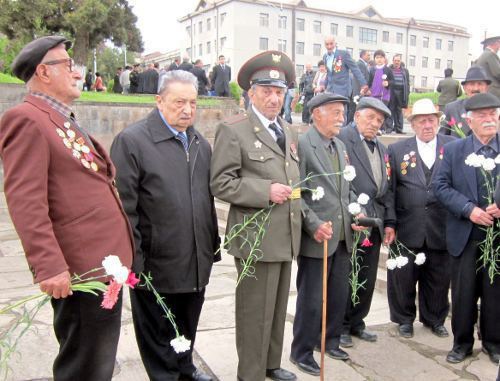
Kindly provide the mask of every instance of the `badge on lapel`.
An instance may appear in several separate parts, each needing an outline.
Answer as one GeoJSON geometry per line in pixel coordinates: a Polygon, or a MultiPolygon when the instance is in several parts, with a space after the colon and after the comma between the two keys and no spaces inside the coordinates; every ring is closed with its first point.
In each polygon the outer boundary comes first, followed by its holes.
{"type": "Polygon", "coordinates": [[[403,156],[403,161],[401,164],[401,173],[402,175],[406,175],[409,167],[414,168],[416,167],[416,162],[417,160],[416,155],[414,150],[403,156]]]}
{"type": "Polygon", "coordinates": [[[391,177],[391,168],[389,159],[389,155],[388,154],[384,154],[385,169],[386,169],[387,180],[389,181],[391,177]]]}
{"type": "Polygon", "coordinates": [[[441,160],[443,159],[444,151],[444,146],[441,146],[439,150],[439,159],[441,160]]]}
{"type": "Polygon", "coordinates": [[[94,157],[89,148],[85,143],[84,137],[76,137],[76,132],[71,129],[71,123],[67,120],[63,125],[65,130],[60,128],[56,128],[57,135],[61,138],[63,143],[68,150],[70,150],[73,157],[80,161],[81,165],[85,168],[97,172],[99,169],[98,165],[94,161],[94,157]]]}
{"type": "Polygon", "coordinates": [[[260,149],[262,147],[262,143],[260,141],[256,140],[254,143],[254,146],[258,149],[260,149]]]}

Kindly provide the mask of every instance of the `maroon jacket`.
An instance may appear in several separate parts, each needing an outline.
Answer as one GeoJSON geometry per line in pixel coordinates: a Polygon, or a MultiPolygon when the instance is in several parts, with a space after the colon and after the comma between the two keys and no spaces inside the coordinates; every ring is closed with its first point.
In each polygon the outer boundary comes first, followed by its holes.
{"type": "Polygon", "coordinates": [[[28,95],[23,103],[6,111],[0,122],[0,153],[4,166],[4,189],[9,211],[24,248],[29,266],[37,283],[67,270],[72,274],[82,274],[94,268],[101,267],[102,258],[111,254],[119,256],[124,266],[131,267],[133,252],[133,240],[130,227],[114,185],[115,169],[108,155],[100,144],[91,138],[92,144],[83,138],[72,123],[70,128],[76,132],[76,138],[90,148],[93,161],[98,167],[97,171],[85,167],[79,158],[74,156],[72,149],[68,149],[58,134],[58,129],[65,131],[69,121],[42,99],[28,95]]]}

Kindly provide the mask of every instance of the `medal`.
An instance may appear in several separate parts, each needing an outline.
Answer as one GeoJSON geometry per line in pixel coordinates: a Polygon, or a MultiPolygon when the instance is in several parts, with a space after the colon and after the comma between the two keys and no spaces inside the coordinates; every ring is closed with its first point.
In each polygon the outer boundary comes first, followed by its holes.
{"type": "Polygon", "coordinates": [[[90,166],[93,171],[96,172],[97,172],[99,168],[98,169],[98,165],[94,162],[91,162],[90,166]]]}
{"type": "Polygon", "coordinates": [[[62,129],[58,128],[57,127],[56,131],[59,136],[59,137],[64,138],[66,137],[66,135],[64,131],[62,129]]]}
{"type": "Polygon", "coordinates": [[[67,134],[70,139],[74,139],[76,135],[74,131],[70,129],[68,129],[67,132],[67,134]]]}
{"type": "Polygon", "coordinates": [[[81,147],[81,151],[84,153],[88,154],[90,151],[89,147],[85,145],[82,145],[81,147]]]}
{"type": "Polygon", "coordinates": [[[72,146],[70,141],[68,139],[64,138],[63,141],[64,145],[69,149],[71,149],[72,146]]]}
{"type": "Polygon", "coordinates": [[[67,122],[63,122],[65,123],[63,124],[66,129],[69,129],[71,125],[70,122],[66,121],[67,122]]]}
{"type": "Polygon", "coordinates": [[[73,148],[78,151],[82,151],[82,146],[76,142],[73,143],[73,148]]]}
{"type": "Polygon", "coordinates": [[[74,149],[73,149],[72,153],[75,158],[80,159],[81,155],[80,152],[74,149]]]}
{"type": "Polygon", "coordinates": [[[417,165],[413,162],[409,165],[413,168],[417,167],[415,166],[417,165]]]}
{"type": "Polygon", "coordinates": [[[82,165],[86,168],[88,169],[90,168],[90,164],[86,159],[82,158],[81,161],[82,165]]]}

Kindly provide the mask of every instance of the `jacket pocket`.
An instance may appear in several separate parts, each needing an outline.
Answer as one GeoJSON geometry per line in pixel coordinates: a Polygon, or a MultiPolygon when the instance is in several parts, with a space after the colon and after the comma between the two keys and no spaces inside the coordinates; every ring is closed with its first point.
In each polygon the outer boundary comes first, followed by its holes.
{"type": "Polygon", "coordinates": [[[248,157],[250,160],[263,163],[273,158],[274,157],[274,153],[262,151],[249,151],[248,153],[248,157]]]}

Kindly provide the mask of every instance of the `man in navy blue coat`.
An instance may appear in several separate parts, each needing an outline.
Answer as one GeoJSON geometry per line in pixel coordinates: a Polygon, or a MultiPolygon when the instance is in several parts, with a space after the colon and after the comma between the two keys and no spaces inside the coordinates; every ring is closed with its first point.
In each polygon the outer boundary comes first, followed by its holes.
{"type": "MultiPolygon", "coordinates": [[[[453,348],[448,354],[447,361],[451,363],[459,363],[472,353],[474,338],[474,325],[477,319],[477,301],[481,296],[480,329],[483,350],[494,363],[498,364],[500,357],[500,330],[497,325],[500,320],[500,280],[497,275],[491,283],[487,269],[478,267],[478,260],[482,254],[480,246],[486,235],[484,228],[494,225],[497,233],[500,225],[500,210],[496,204],[488,200],[482,169],[464,163],[471,153],[494,159],[500,154],[500,137],[497,131],[497,125],[499,116],[500,100],[489,93],[475,95],[466,101],[467,121],[473,133],[465,139],[456,140],[445,145],[443,161],[433,183],[436,196],[448,211],[447,224],[447,247],[451,257],[452,327],[454,338],[453,348]]],[[[493,178],[500,173],[500,165],[496,165],[491,171],[493,178]]],[[[493,248],[499,247],[500,241],[493,243],[493,248]]]]}

